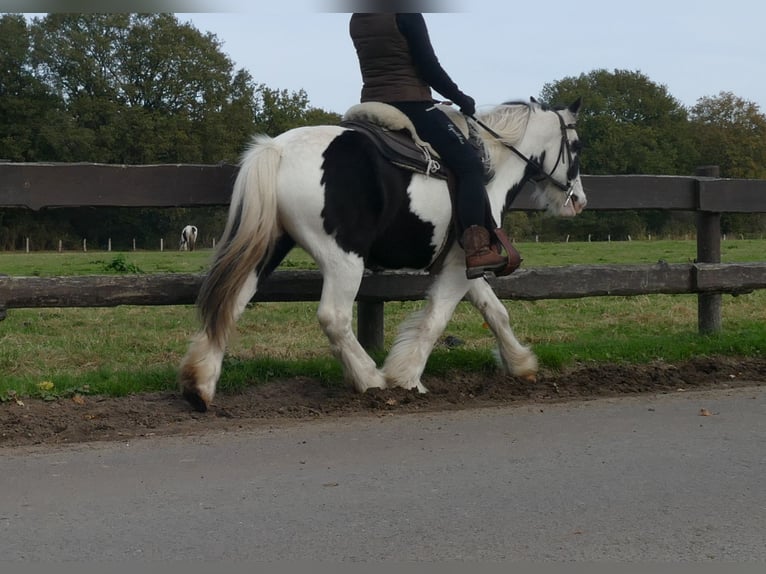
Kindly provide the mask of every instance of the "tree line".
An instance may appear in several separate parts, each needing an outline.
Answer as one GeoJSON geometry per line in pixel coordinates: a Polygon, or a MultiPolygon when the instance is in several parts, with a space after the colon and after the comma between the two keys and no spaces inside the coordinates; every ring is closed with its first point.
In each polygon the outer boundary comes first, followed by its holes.
{"type": "MultiPolygon", "coordinates": [[[[289,92],[259,84],[246,69],[236,69],[215,34],[203,33],[171,14],[56,14],[28,19],[19,14],[0,15],[0,159],[18,162],[91,162],[124,164],[236,162],[253,133],[277,134],[300,125],[335,124],[341,114],[311,106],[306,91],[289,92]]],[[[640,72],[596,70],[545,84],[538,99],[552,104],[571,101],[582,95],[585,103],[577,129],[586,147],[581,159],[583,173],[691,175],[699,164],[719,164],[722,177],[766,178],[766,118],[756,105],[727,92],[701,98],[689,109],[640,72]]],[[[118,250],[134,240],[142,247],[157,245],[160,237],[173,238],[186,223],[194,222],[209,240],[222,230],[226,209],[88,209],[48,210],[0,209],[0,249],[19,249],[28,235],[36,237],[35,248],[51,249],[63,239],[66,248],[73,248],[86,238],[91,245],[101,245],[110,237],[118,250]]],[[[633,236],[682,234],[694,229],[686,214],[640,212],[586,213],[570,221],[545,218],[536,213],[512,213],[505,223],[518,240],[540,235],[544,239],[633,236]]],[[[735,215],[724,218],[725,232],[755,235],[764,233],[764,216],[735,215]]]]}

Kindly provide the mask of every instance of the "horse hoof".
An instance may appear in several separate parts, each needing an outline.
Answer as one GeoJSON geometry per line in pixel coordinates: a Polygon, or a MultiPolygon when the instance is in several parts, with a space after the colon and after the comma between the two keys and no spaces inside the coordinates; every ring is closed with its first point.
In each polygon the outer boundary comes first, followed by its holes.
{"type": "Polygon", "coordinates": [[[198,412],[206,412],[208,409],[208,405],[204,399],[197,393],[189,389],[184,389],[182,394],[184,399],[192,406],[192,408],[198,412]]]}
{"type": "Polygon", "coordinates": [[[528,374],[520,377],[523,380],[530,383],[536,383],[537,381],[537,376],[534,374],[528,374]]]}

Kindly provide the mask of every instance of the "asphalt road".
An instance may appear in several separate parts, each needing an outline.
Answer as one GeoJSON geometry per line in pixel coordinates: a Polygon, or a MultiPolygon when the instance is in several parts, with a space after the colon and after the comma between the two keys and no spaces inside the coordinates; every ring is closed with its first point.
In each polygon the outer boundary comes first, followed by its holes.
{"type": "Polygon", "coordinates": [[[766,387],[742,389],[511,408],[488,409],[420,415],[400,415],[288,424],[252,431],[189,437],[143,439],[137,442],[82,445],[60,449],[0,449],[0,560],[54,560],[367,560],[680,561],[766,561],[766,387]]]}

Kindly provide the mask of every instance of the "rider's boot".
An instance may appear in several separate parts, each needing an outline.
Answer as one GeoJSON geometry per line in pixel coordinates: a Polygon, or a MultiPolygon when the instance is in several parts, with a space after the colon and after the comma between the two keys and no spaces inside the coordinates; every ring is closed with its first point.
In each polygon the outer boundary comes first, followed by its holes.
{"type": "Polygon", "coordinates": [[[470,279],[481,277],[487,272],[491,272],[497,275],[504,275],[509,273],[519,265],[504,273],[509,266],[509,258],[503,256],[495,249],[491,248],[489,231],[484,226],[474,225],[464,230],[462,237],[462,244],[465,252],[466,270],[466,276],[470,279]]]}

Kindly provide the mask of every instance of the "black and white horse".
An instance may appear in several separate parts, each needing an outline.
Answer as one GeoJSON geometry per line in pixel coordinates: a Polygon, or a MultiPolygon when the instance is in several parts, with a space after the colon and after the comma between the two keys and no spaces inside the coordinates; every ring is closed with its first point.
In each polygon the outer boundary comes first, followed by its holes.
{"type": "Polygon", "coordinates": [[[198,231],[197,227],[192,225],[187,225],[182,229],[181,237],[179,245],[179,249],[183,251],[194,251],[195,248],[198,231]]]}
{"type": "MultiPolygon", "coordinates": [[[[202,324],[180,366],[179,379],[184,397],[198,410],[205,411],[214,397],[229,334],[259,285],[297,243],[315,259],[324,279],[317,315],[331,349],[343,366],[345,378],[360,392],[373,388],[400,387],[427,392],[420,379],[431,350],[464,296],[480,311],[498,341],[500,366],[513,375],[533,378],[537,371],[537,357],[514,337],[506,308],[484,278],[467,280],[463,251],[451,234],[452,204],[445,180],[393,166],[382,158],[365,134],[339,126],[316,126],[293,129],[274,138],[258,135],[243,156],[233,191],[227,224],[198,298],[198,308],[202,324]],[[404,324],[380,369],[356,339],[352,324],[353,306],[365,269],[426,269],[438,259],[440,264],[427,294],[427,304],[404,324]]],[[[575,216],[587,205],[580,178],[578,153],[580,146],[575,126],[580,100],[565,108],[550,108],[535,102],[507,103],[479,115],[472,131],[466,118],[451,108],[443,108],[464,132],[475,131],[482,141],[491,175],[487,188],[493,219],[499,223],[519,189],[529,180],[536,184],[535,196],[539,206],[558,216],[575,216]]]]}

